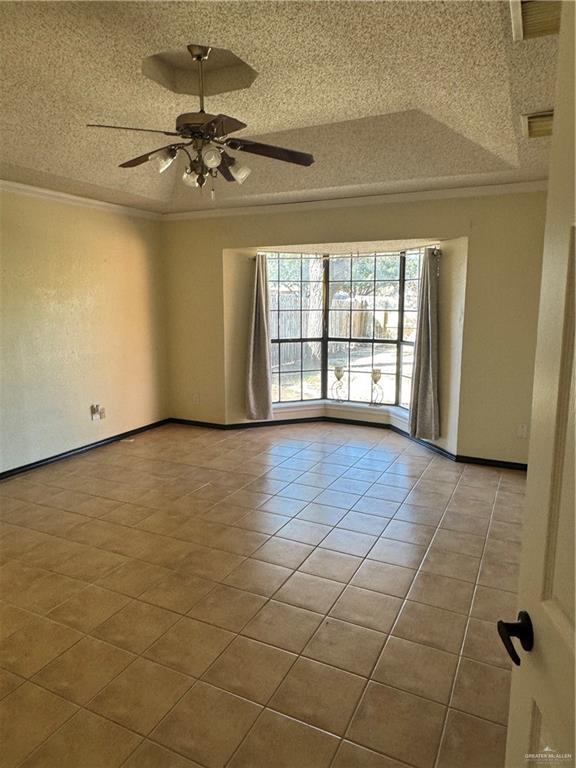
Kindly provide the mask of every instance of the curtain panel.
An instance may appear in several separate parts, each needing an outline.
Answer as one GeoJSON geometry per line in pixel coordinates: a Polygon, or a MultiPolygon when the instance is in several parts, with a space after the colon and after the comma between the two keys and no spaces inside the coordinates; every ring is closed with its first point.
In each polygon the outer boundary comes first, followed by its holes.
{"type": "Polygon", "coordinates": [[[440,421],[438,387],[438,350],[439,346],[438,331],[438,292],[440,251],[433,248],[427,248],[424,254],[421,273],[417,330],[414,352],[414,367],[412,385],[411,407],[409,417],[409,431],[411,436],[434,441],[440,436],[440,421]]]}
{"type": "Polygon", "coordinates": [[[272,418],[272,385],[270,351],[270,335],[267,269],[267,260],[265,254],[256,254],[254,289],[248,353],[246,392],[246,409],[247,417],[252,420],[267,420],[272,418]]]}

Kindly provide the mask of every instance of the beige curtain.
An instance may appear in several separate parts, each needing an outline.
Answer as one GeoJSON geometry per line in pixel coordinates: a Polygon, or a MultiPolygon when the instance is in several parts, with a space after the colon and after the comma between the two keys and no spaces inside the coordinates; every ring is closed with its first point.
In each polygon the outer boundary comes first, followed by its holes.
{"type": "Polygon", "coordinates": [[[246,397],[246,410],[248,418],[254,420],[264,420],[272,418],[272,408],[270,346],[270,338],[268,304],[267,265],[265,254],[258,254],[256,258],[254,292],[248,354],[246,397]]]}
{"type": "Polygon", "coordinates": [[[409,431],[411,436],[431,440],[437,439],[440,433],[438,390],[438,284],[440,252],[433,248],[427,248],[424,253],[421,271],[418,320],[414,356],[414,365],[410,414],[409,419],[409,431]]]}

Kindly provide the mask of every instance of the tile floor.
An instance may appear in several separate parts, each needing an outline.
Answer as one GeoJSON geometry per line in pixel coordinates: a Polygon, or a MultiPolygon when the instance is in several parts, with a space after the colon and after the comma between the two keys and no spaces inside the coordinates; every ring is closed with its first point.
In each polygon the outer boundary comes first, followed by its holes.
{"type": "Polygon", "coordinates": [[[503,765],[511,666],[496,633],[495,620],[514,619],[525,477],[522,473],[450,462],[390,431],[344,425],[311,424],[226,432],[185,426],[168,425],[0,483],[0,652],[1,768],[223,768],[498,768],[503,765]]]}

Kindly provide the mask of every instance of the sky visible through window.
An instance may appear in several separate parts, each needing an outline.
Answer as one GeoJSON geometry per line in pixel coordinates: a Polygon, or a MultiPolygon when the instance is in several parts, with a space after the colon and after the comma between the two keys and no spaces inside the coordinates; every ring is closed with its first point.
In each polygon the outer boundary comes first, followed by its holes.
{"type": "Polygon", "coordinates": [[[393,404],[409,408],[422,248],[407,251],[354,255],[335,255],[267,252],[267,259],[272,348],[273,402],[304,401],[326,399],[354,402],[393,404]]]}

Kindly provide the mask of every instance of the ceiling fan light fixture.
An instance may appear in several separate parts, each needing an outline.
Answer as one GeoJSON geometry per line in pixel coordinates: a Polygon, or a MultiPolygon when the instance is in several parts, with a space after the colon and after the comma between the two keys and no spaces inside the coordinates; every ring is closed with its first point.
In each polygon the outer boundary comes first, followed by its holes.
{"type": "Polygon", "coordinates": [[[182,177],[182,181],[188,186],[193,187],[197,187],[199,186],[197,174],[192,171],[191,169],[187,168],[184,172],[182,177]]]}
{"type": "Polygon", "coordinates": [[[250,168],[239,163],[236,160],[229,168],[230,172],[234,178],[237,183],[242,184],[247,179],[251,172],[250,168]]]}
{"type": "Polygon", "coordinates": [[[202,150],[202,158],[205,165],[208,169],[214,169],[218,167],[221,163],[222,159],[221,154],[218,148],[211,145],[206,145],[202,150]]]}
{"type": "Polygon", "coordinates": [[[167,148],[156,154],[153,159],[157,166],[158,173],[163,173],[166,169],[170,167],[176,157],[177,151],[171,148],[167,148]]]}

